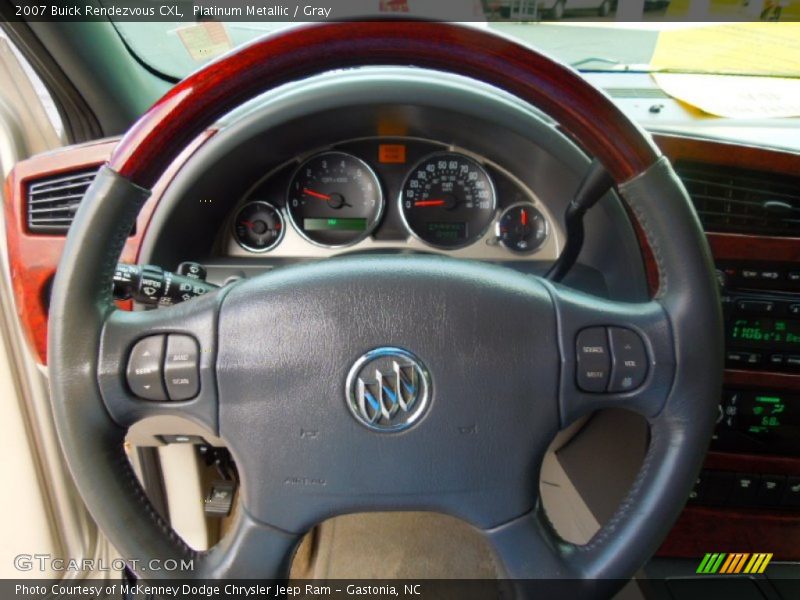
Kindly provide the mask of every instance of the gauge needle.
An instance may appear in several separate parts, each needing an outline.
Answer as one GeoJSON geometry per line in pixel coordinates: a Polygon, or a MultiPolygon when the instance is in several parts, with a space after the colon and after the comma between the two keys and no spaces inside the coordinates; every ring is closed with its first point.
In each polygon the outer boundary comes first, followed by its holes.
{"type": "Polygon", "coordinates": [[[523,208],[521,208],[521,222],[523,226],[526,226],[528,222],[528,218],[527,211],[523,208]]]}
{"type": "Polygon", "coordinates": [[[303,193],[310,196],[327,201],[331,199],[330,195],[323,194],[306,188],[304,188],[303,193]]]}
{"type": "Polygon", "coordinates": [[[254,224],[250,221],[244,220],[239,222],[242,224],[252,229],[253,225],[254,224]]]}
{"type": "Polygon", "coordinates": [[[425,207],[444,206],[446,203],[446,201],[442,199],[427,199],[429,200],[416,201],[414,204],[415,207],[425,207]]]}

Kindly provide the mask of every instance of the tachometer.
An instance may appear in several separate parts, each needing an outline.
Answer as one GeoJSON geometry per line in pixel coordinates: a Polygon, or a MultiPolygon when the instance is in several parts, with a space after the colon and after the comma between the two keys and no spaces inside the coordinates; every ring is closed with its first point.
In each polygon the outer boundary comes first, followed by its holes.
{"type": "Polygon", "coordinates": [[[412,169],[405,181],[400,199],[402,215],[409,230],[419,238],[430,245],[442,248],[457,248],[473,242],[482,236],[491,224],[496,212],[496,198],[492,180],[484,168],[472,158],[456,153],[437,153],[426,158],[412,169]]]}
{"type": "Polygon", "coordinates": [[[313,243],[330,247],[350,245],[367,237],[377,225],[383,210],[383,198],[379,182],[373,170],[362,160],[350,154],[332,151],[315,155],[300,166],[293,176],[288,190],[287,209],[290,220],[299,233],[313,243]]]}

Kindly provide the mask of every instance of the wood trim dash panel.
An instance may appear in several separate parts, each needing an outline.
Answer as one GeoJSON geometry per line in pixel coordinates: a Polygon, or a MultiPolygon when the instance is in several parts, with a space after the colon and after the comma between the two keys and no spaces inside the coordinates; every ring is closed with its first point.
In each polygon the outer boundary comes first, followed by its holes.
{"type": "MultiPolygon", "coordinates": [[[[78,170],[101,166],[107,162],[119,142],[118,137],[76,146],[72,146],[35,156],[16,164],[4,184],[6,234],[13,291],[17,313],[30,348],[41,364],[47,363],[47,317],[50,287],[67,238],[62,234],[46,234],[29,232],[27,225],[25,200],[28,183],[32,180],[78,170]]],[[[151,217],[163,191],[183,163],[215,130],[209,129],[190,144],[169,167],[164,175],[157,183],[137,218],[136,233],[128,238],[120,258],[124,262],[135,262],[151,217]]]]}
{"type": "MultiPolygon", "coordinates": [[[[660,556],[685,557],[701,557],[707,552],[774,552],[776,560],[800,560],[800,511],[687,506],[659,551],[660,556]]],[[[660,149],[673,163],[682,160],[790,175],[800,175],[800,154],[720,141],[660,134],[653,136],[660,149]]],[[[800,238],[759,236],[725,233],[706,233],[715,259],[769,262],[800,263],[800,238]]],[[[800,475],[800,458],[710,452],[706,458],[704,468],[747,473],[800,475]]],[[[728,369],[725,374],[725,384],[736,387],[800,391],[800,375],[728,369]]],[[[656,267],[647,261],[648,274],[656,267]]]]}
{"type": "Polygon", "coordinates": [[[799,559],[798,550],[800,543],[800,519],[797,514],[756,509],[723,509],[695,506],[690,506],[685,508],[667,539],[656,554],[663,557],[702,558],[706,552],[770,552],[774,554],[774,560],[787,561],[799,559]]]}
{"type": "MultiPolygon", "coordinates": [[[[687,506],[658,552],[660,556],[701,558],[706,552],[772,552],[775,560],[800,560],[800,511],[687,506]]],[[[800,475],[800,458],[776,456],[766,456],[709,452],[704,467],[708,469],[746,473],[758,473],[780,475],[800,475]]]]}
{"type": "MultiPolygon", "coordinates": [[[[36,357],[42,364],[46,364],[47,344],[47,317],[49,289],[65,243],[65,235],[32,233],[28,230],[25,205],[27,186],[29,181],[73,171],[98,167],[107,161],[117,143],[118,139],[109,139],[93,143],[69,147],[38,155],[17,163],[6,180],[4,189],[6,230],[10,271],[17,313],[28,342],[36,357]]],[[[132,257],[132,240],[128,240],[124,254],[125,258],[132,257]]],[[[143,222],[137,222],[137,231],[141,231],[143,222]]]]}

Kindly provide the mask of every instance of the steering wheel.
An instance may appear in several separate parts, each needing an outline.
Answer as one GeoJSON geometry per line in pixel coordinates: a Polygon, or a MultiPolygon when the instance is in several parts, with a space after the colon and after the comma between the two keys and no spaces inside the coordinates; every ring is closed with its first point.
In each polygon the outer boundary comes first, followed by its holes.
{"type": "Polygon", "coordinates": [[[129,131],[80,204],[55,281],[50,316],[49,358],[54,414],[65,457],[91,514],[116,548],[128,559],[195,559],[193,572],[138,571],[145,577],[285,578],[298,541],[313,525],[335,514],[376,510],[430,510],[457,516],[484,533],[508,579],[585,578],[608,581],[608,591],[633,575],[653,553],[682,508],[699,469],[713,427],[722,374],[722,323],[710,251],[683,187],[646,134],[574,71],[505,37],[452,23],[380,22],[306,25],[260,39],[203,68],[172,89],[129,131]],[[385,65],[423,67],[473,78],[513,94],[551,116],[577,143],[605,166],[653,251],[661,283],[656,298],[639,304],[610,301],[500,267],[431,256],[359,256],[288,267],[229,286],[196,300],[153,312],[116,311],[111,296],[111,279],[121,248],[152,185],[183,148],[220,116],[269,89],[334,69],[385,65]],[[137,420],[156,414],[184,415],[227,441],[242,477],[241,508],[232,531],[208,553],[193,552],[151,507],[122,451],[125,432],[137,420]],[[591,411],[620,406],[645,416],[652,431],[644,463],[629,493],[608,523],[584,546],[565,542],[550,527],[538,498],[539,466],[549,443],[559,429],[591,411]],[[135,397],[126,384],[126,367],[133,348],[148,338],[166,346],[183,341],[196,350],[199,393],[192,399],[156,403],[135,397]],[[597,385],[592,352],[614,361],[613,372],[623,374],[632,347],[638,372],[629,381],[597,385]]]}

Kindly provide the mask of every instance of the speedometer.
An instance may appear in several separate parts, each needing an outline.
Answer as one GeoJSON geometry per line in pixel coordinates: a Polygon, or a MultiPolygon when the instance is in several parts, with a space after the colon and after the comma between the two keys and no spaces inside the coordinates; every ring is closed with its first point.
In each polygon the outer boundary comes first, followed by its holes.
{"type": "Polygon", "coordinates": [[[287,209],[290,220],[299,233],[310,241],[319,245],[333,247],[353,244],[367,237],[377,225],[383,210],[383,198],[379,182],[374,172],[363,160],[344,152],[325,152],[311,157],[298,168],[291,180],[288,192],[287,209]]]}
{"type": "Polygon", "coordinates": [[[496,199],[493,183],[488,173],[478,162],[462,154],[444,152],[430,155],[414,167],[406,178],[400,198],[402,215],[409,230],[423,241],[435,247],[452,249],[468,245],[481,237],[492,223],[496,210],[496,199]]]}

